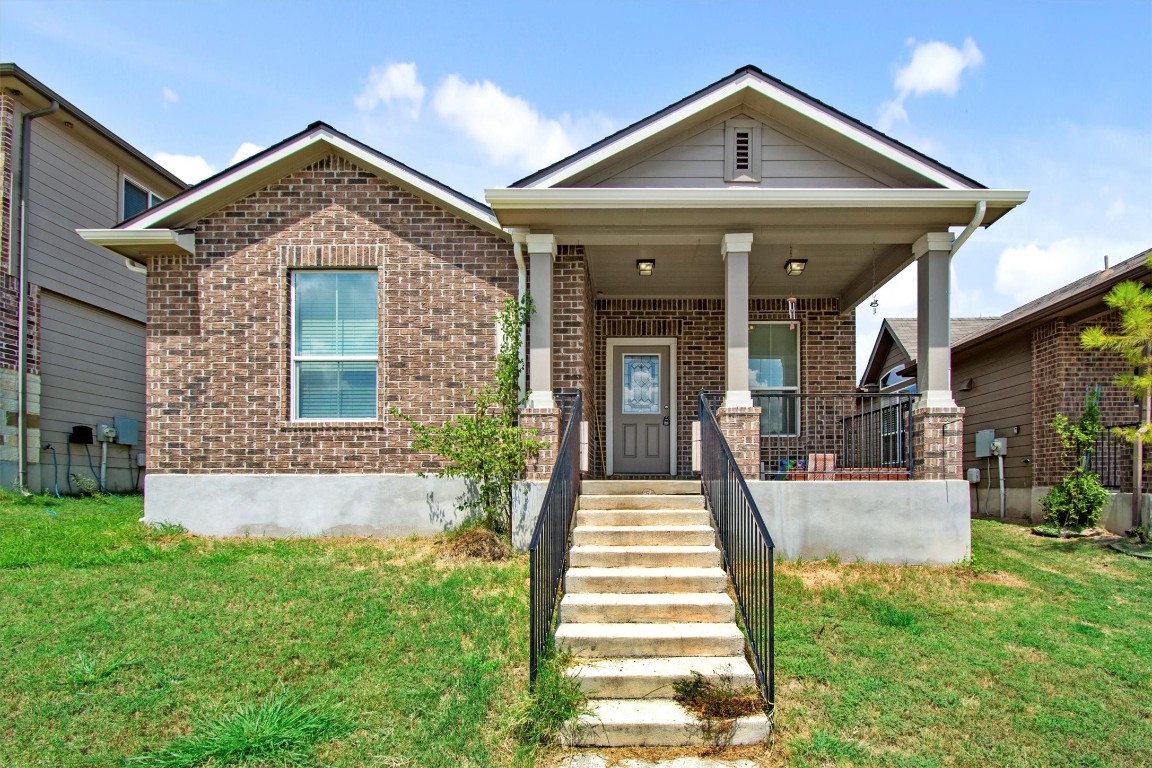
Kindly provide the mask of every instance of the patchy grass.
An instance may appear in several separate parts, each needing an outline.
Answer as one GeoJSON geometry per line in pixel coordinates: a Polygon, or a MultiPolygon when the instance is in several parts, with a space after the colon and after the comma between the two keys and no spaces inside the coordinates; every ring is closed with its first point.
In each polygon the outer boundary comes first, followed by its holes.
{"type": "Polygon", "coordinates": [[[292,763],[331,766],[500,766],[533,764],[535,747],[522,747],[512,734],[515,713],[527,694],[527,562],[521,555],[498,563],[440,559],[438,542],[425,539],[211,540],[141,526],[141,498],[64,499],[0,496],[0,766],[59,768],[146,765],[272,766],[292,763]]]}
{"type": "Polygon", "coordinates": [[[780,562],[777,571],[777,648],[779,689],[774,752],[764,762],[802,766],[1140,766],[1152,763],[1152,564],[1111,551],[1101,541],[1050,539],[1034,536],[1026,528],[985,521],[973,521],[973,567],[936,568],[780,562]]]}

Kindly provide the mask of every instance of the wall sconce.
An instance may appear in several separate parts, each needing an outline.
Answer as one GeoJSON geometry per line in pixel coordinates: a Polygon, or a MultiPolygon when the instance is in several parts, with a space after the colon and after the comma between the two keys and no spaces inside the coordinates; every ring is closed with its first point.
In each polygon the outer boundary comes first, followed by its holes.
{"type": "Polygon", "coordinates": [[[804,272],[807,263],[807,259],[790,259],[786,262],[785,269],[787,276],[799,276],[804,272]]]}
{"type": "Polygon", "coordinates": [[[636,262],[637,269],[640,276],[652,276],[654,272],[655,260],[653,259],[638,259],[636,262]]]}

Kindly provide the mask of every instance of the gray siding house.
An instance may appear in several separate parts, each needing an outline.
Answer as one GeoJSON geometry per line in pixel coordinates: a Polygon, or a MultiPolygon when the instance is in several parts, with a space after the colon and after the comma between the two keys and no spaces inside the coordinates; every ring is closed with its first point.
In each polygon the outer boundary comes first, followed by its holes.
{"type": "Polygon", "coordinates": [[[0,481],[8,488],[17,482],[34,491],[70,490],[69,473],[97,482],[103,470],[106,489],[124,492],[140,486],[143,469],[138,459],[145,442],[145,288],[143,275],[128,269],[123,259],[84,242],[75,232],[77,227],[109,227],[183,190],[186,185],[13,63],[0,64],[0,270],[2,345],[0,364],[0,481]],[[120,424],[120,435],[102,445],[100,426],[120,424]]]}

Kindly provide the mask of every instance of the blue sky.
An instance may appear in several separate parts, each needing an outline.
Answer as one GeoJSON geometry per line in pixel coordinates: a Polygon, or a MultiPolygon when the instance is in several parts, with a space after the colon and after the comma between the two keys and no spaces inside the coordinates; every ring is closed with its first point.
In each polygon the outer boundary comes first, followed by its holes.
{"type": "MultiPolygon", "coordinates": [[[[953,314],[997,315],[1102,266],[1106,253],[1115,262],[1152,246],[1152,0],[903,2],[409,2],[297,2],[262,0],[132,2],[4,0],[0,5],[0,60],[13,61],[142,150],[188,178],[224,168],[245,151],[263,148],[320,119],[470,195],[511,182],[750,63],[993,187],[1030,189],[1030,201],[992,228],[973,237],[954,261],[953,314]]],[[[906,273],[881,290],[877,316],[865,305],[858,315],[860,357],[866,356],[881,317],[915,314],[914,277],[906,273]]]]}

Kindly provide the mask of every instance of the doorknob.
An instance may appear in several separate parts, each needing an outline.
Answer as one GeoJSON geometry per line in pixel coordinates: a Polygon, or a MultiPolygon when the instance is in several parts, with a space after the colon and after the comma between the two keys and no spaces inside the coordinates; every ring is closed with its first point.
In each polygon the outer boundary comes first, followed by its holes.
{"type": "Polygon", "coordinates": [[[669,426],[670,424],[670,420],[669,416],[665,416],[664,418],[663,416],[663,426],[669,426]]]}

